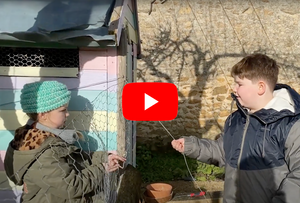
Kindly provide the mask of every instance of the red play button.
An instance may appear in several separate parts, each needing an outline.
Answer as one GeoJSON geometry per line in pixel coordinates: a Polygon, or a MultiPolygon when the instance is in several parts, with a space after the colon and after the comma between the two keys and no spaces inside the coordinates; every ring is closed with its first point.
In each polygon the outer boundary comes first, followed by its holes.
{"type": "Polygon", "coordinates": [[[178,109],[178,96],[177,89],[175,85],[171,83],[163,83],[155,82],[153,83],[141,82],[126,84],[123,89],[122,96],[122,105],[123,115],[127,120],[142,121],[162,121],[171,120],[176,118],[178,109]]]}

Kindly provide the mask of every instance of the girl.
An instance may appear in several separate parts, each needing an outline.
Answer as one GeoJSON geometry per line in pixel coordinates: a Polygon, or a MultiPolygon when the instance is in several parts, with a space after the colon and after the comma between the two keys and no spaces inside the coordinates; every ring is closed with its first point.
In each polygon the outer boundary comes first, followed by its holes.
{"type": "Polygon", "coordinates": [[[107,155],[103,152],[96,152],[89,154],[71,144],[78,138],[79,134],[74,131],[60,129],[64,126],[66,119],[69,115],[67,109],[70,98],[70,92],[65,85],[56,81],[46,81],[26,84],[21,91],[21,105],[22,109],[30,118],[29,122],[24,126],[16,130],[14,138],[10,143],[8,147],[4,162],[6,174],[16,185],[23,185],[23,194],[21,200],[22,202],[39,203],[47,202],[54,203],[70,202],[75,203],[79,202],[104,202],[104,200],[99,200],[99,195],[96,201],[95,200],[95,191],[102,191],[105,171],[109,172],[114,171],[120,167],[119,162],[125,162],[124,158],[114,154],[107,155]]]}

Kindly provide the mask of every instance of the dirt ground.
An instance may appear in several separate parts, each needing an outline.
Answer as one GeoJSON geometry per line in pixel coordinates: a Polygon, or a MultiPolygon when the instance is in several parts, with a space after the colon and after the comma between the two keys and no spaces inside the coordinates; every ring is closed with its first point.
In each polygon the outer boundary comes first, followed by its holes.
{"type": "MultiPolygon", "coordinates": [[[[167,181],[163,183],[166,183],[171,184],[173,187],[173,192],[176,193],[193,193],[201,191],[199,189],[199,186],[201,190],[208,191],[223,191],[223,186],[224,182],[222,181],[167,181]]],[[[150,184],[148,183],[143,183],[142,185],[142,189],[145,190],[146,185],[150,184]]]]}

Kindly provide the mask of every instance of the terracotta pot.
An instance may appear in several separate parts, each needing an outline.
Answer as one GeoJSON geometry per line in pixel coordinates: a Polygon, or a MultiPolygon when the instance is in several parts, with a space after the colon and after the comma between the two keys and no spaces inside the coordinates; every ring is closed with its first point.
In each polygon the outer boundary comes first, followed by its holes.
{"type": "Polygon", "coordinates": [[[172,191],[172,186],[170,184],[162,183],[153,183],[146,186],[146,193],[148,197],[157,198],[162,198],[170,196],[170,195],[172,191]]]}
{"type": "Polygon", "coordinates": [[[146,203],[165,203],[171,200],[173,196],[173,192],[170,192],[172,193],[167,196],[168,197],[158,198],[148,197],[147,195],[147,191],[145,191],[144,195],[144,199],[146,203]]]}

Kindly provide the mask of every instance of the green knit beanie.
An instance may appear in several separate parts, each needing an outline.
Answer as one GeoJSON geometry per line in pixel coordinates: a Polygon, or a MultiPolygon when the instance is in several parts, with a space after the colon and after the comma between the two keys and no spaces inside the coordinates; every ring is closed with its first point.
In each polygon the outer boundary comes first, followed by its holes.
{"type": "Polygon", "coordinates": [[[21,101],[20,101],[23,112],[28,113],[42,113],[50,111],[58,108],[68,103],[70,99],[71,95],[70,91],[68,91],[67,87],[63,84],[59,82],[55,81],[44,81],[40,82],[36,82],[25,84],[21,92],[21,101]]]}

